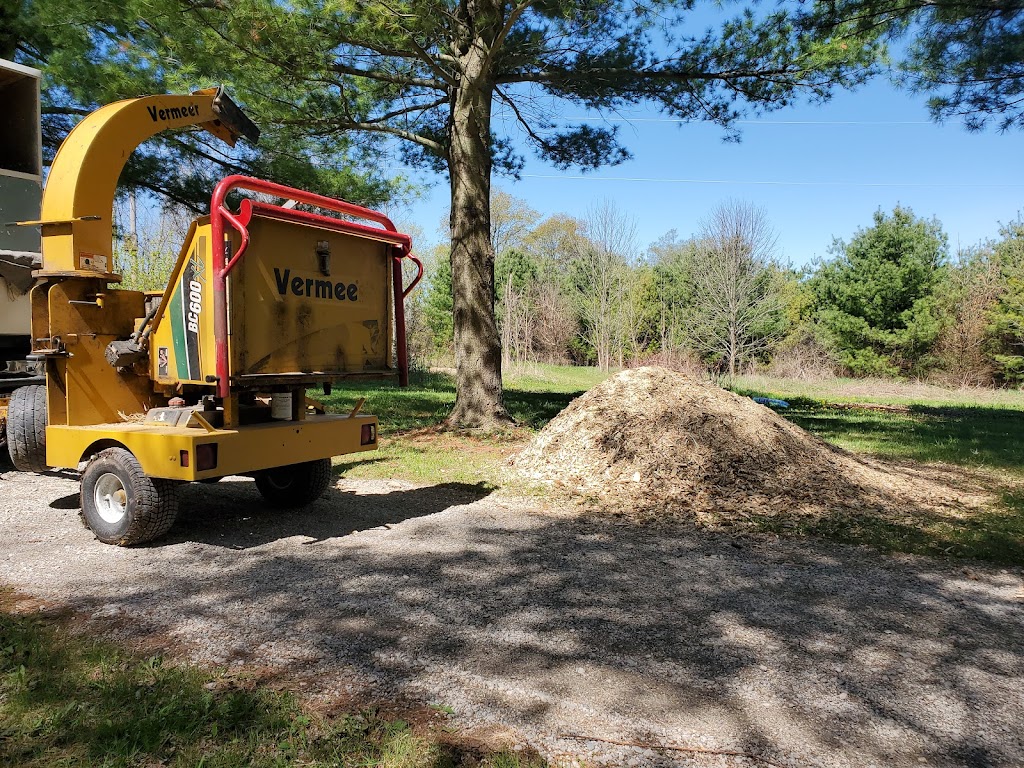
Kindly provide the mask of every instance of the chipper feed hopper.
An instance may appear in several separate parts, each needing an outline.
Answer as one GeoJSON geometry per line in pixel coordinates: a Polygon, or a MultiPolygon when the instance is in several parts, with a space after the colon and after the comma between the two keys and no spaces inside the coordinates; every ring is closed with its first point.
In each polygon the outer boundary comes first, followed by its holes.
{"type": "Polygon", "coordinates": [[[179,484],[241,474],[254,476],[258,490],[275,507],[297,507],[316,500],[330,484],[332,456],[376,449],[378,419],[359,412],[359,403],[346,415],[332,415],[306,396],[307,389],[352,377],[407,376],[403,299],[422,274],[422,265],[411,254],[411,242],[382,215],[348,203],[244,176],[227,176],[214,190],[209,214],[194,221],[163,293],[117,290],[112,247],[112,208],[118,177],[133,148],[159,131],[197,125],[233,145],[240,136],[255,141],[259,131],[219,88],[182,96],[155,96],[116,102],[89,115],[69,134],[54,160],[44,191],[41,210],[42,264],[31,292],[31,356],[45,362],[46,385],[17,389],[10,405],[11,455],[19,469],[41,471],[49,467],[80,468],[84,520],[102,542],[125,545],[148,541],[165,534],[175,520],[179,484]],[[416,279],[403,290],[402,260],[409,258],[419,267],[416,279]]]}

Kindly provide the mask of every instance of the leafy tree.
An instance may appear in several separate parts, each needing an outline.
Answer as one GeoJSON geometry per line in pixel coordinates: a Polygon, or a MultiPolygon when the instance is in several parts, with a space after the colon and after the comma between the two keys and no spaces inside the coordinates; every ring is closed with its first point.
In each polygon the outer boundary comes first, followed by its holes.
{"type": "Polygon", "coordinates": [[[914,92],[930,94],[929,108],[933,118],[940,121],[952,117],[963,117],[968,128],[977,130],[993,121],[1003,130],[1013,127],[1024,128],[1024,6],[1016,0],[981,3],[970,0],[837,0],[832,5],[832,17],[823,14],[815,19],[818,34],[826,34],[832,22],[847,27],[854,22],[863,32],[885,28],[892,37],[907,41],[900,44],[906,53],[898,64],[899,81],[914,92]]]}
{"type": "Polygon", "coordinates": [[[944,0],[933,4],[925,4],[925,9],[915,17],[918,32],[902,66],[914,91],[931,93],[929,108],[936,121],[957,115],[964,117],[967,127],[976,131],[994,119],[1000,129],[1024,128],[1024,6],[1017,2],[978,3],[961,0],[944,0]]]}
{"type": "Polygon", "coordinates": [[[694,240],[681,240],[676,230],[671,230],[649,247],[649,258],[653,263],[652,289],[655,294],[648,303],[648,324],[656,338],[658,350],[664,352],[688,346],[690,341],[686,328],[686,318],[689,314],[693,303],[693,279],[692,270],[696,246],[694,240]]]}
{"type": "Polygon", "coordinates": [[[997,349],[993,342],[992,313],[1006,286],[992,242],[975,246],[959,249],[936,293],[941,321],[941,330],[933,351],[937,367],[936,378],[955,386],[986,386],[994,383],[996,376],[996,366],[991,356],[997,349]]]}
{"type": "Polygon", "coordinates": [[[594,351],[598,367],[603,371],[609,371],[615,359],[622,366],[624,339],[624,311],[631,286],[630,267],[636,251],[636,223],[634,219],[617,208],[609,201],[605,200],[588,210],[584,229],[587,236],[578,241],[571,267],[573,286],[572,296],[579,322],[579,330],[582,340],[594,351]]]}
{"type": "Polygon", "coordinates": [[[518,292],[526,292],[537,279],[540,272],[540,266],[533,256],[518,250],[507,250],[497,258],[495,270],[496,280],[496,293],[499,298],[504,291],[507,283],[511,281],[518,292]]]}
{"type": "Polygon", "coordinates": [[[1007,382],[1017,384],[1024,382],[1024,218],[1019,217],[1014,221],[1000,228],[1001,239],[994,246],[994,259],[998,267],[1002,285],[998,297],[988,316],[990,321],[989,329],[994,344],[993,359],[1001,378],[1007,382]]]}
{"type": "Polygon", "coordinates": [[[524,201],[505,192],[499,190],[491,193],[491,240],[496,257],[500,258],[505,252],[513,249],[523,250],[524,244],[534,226],[540,218],[540,214],[524,201]]]}
{"type": "Polygon", "coordinates": [[[839,367],[834,356],[824,343],[815,318],[815,297],[810,283],[811,271],[807,268],[798,269],[788,268],[780,271],[777,276],[782,304],[782,323],[785,335],[772,349],[768,368],[772,375],[803,380],[830,378],[835,377],[839,367]]]}
{"type": "Polygon", "coordinates": [[[519,250],[505,249],[499,253],[495,268],[499,326],[501,330],[503,358],[505,362],[513,361],[519,364],[525,363],[532,353],[532,343],[535,330],[536,313],[533,300],[538,272],[538,267],[532,258],[519,250]]]}
{"type": "Polygon", "coordinates": [[[580,241],[583,237],[584,222],[563,214],[555,214],[538,223],[529,233],[524,242],[524,250],[535,258],[540,266],[542,273],[549,273],[563,280],[568,273],[570,264],[580,241]]]}
{"type": "Polygon", "coordinates": [[[426,323],[432,333],[435,353],[451,355],[454,334],[453,323],[452,276],[449,256],[445,247],[438,246],[427,263],[428,282],[425,291],[423,311],[426,323]]]}
{"type": "Polygon", "coordinates": [[[849,243],[836,239],[831,248],[834,259],[821,265],[811,282],[815,296],[819,323],[843,365],[856,374],[904,374],[921,371],[928,362],[925,358],[941,329],[935,291],[943,276],[948,250],[947,238],[938,221],[917,218],[910,209],[897,206],[890,216],[878,210],[874,215],[874,226],[858,231],[849,243]]]}
{"type": "MultiPolygon", "coordinates": [[[[43,70],[42,110],[44,159],[49,163],[63,139],[78,120],[103,104],[140,95],[185,91],[220,83],[235,86],[207,44],[212,33],[201,17],[188,9],[191,3],[175,0],[15,0],[3,4],[0,13],[0,55],[43,70]]],[[[281,99],[260,98],[247,105],[247,111],[264,132],[258,148],[241,144],[233,149],[201,132],[177,132],[157,135],[132,155],[120,180],[121,190],[145,190],[197,212],[207,209],[214,183],[227,174],[244,173],[375,206],[405,189],[404,183],[384,179],[345,135],[327,132],[317,134],[286,124],[291,107],[281,99]]],[[[273,72],[250,62],[244,88],[232,87],[232,96],[246,98],[261,83],[261,93],[282,95],[273,72]]]]}

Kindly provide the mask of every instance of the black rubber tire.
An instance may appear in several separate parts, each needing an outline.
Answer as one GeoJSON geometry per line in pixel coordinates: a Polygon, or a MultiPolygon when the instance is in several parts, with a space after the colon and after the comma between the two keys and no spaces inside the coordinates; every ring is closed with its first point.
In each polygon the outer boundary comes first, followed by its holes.
{"type": "Polygon", "coordinates": [[[255,474],[256,486],[267,502],[272,506],[279,508],[295,508],[305,506],[319,499],[331,484],[332,474],[330,458],[279,467],[261,471],[255,474]]]}
{"type": "Polygon", "coordinates": [[[178,510],[178,492],[180,483],[169,480],[149,477],[129,450],[115,447],[106,449],[93,456],[83,471],[81,482],[81,497],[82,513],[86,524],[101,542],[123,546],[128,546],[152,541],[167,533],[174,523],[178,510]],[[106,475],[114,475],[120,482],[123,492],[124,515],[118,520],[104,519],[97,501],[96,486],[106,475]]]}
{"type": "Polygon", "coordinates": [[[21,471],[42,472],[47,470],[46,459],[46,430],[47,420],[46,387],[38,385],[19,387],[12,393],[8,408],[7,426],[8,448],[14,466],[21,471]]]}

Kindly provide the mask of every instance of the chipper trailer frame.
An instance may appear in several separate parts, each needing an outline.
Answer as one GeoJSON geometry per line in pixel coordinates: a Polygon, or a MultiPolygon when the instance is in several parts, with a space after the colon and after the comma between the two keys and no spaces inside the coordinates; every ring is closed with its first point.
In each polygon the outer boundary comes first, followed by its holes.
{"type": "Polygon", "coordinates": [[[109,104],[86,117],[68,136],[54,159],[43,194],[40,221],[21,223],[42,227],[42,264],[31,292],[31,356],[45,362],[46,385],[18,388],[9,406],[10,455],[19,469],[42,471],[48,467],[81,468],[81,497],[84,520],[102,542],[125,545],[149,541],[165,534],[175,520],[179,484],[247,473],[270,505],[295,508],[316,500],[330,484],[332,456],[376,449],[378,418],[360,413],[361,400],[347,415],[330,415],[305,395],[308,388],[355,377],[407,376],[403,299],[422,277],[422,265],[411,253],[411,241],[383,215],[342,201],[243,176],[228,176],[213,191],[210,213],[193,222],[164,292],[117,290],[112,247],[112,210],[118,176],[135,146],[160,131],[196,125],[232,145],[241,135],[255,142],[260,132],[219,88],[183,96],[152,96],[109,104]],[[403,289],[402,259],[410,259],[418,268],[414,281],[403,289]],[[227,207],[229,193],[258,193],[242,199],[237,210],[227,207]],[[266,198],[294,201],[284,205],[266,203],[266,198]]]}

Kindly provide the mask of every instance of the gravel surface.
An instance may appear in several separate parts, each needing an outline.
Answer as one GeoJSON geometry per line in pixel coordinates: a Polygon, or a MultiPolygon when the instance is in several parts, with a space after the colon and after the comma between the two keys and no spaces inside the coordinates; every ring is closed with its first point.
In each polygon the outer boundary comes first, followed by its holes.
{"type": "Polygon", "coordinates": [[[395,697],[451,708],[456,726],[511,734],[558,764],[649,766],[870,766],[1020,766],[1024,764],[1024,597],[1022,570],[957,565],[805,542],[732,540],[677,528],[665,531],[532,510],[526,502],[488,498],[475,486],[449,484],[422,488],[395,481],[342,481],[307,511],[283,514],[265,509],[252,482],[241,478],[186,488],[183,514],[167,539],[147,548],[119,549],[98,543],[78,520],[78,479],[71,474],[38,476],[7,471],[0,479],[0,581],[52,604],[69,605],[88,618],[88,626],[116,638],[145,641],[199,663],[266,668],[317,700],[358,696],[395,697]],[[645,744],[746,752],[761,758],[658,751],[565,737],[571,735],[645,744]]]}

